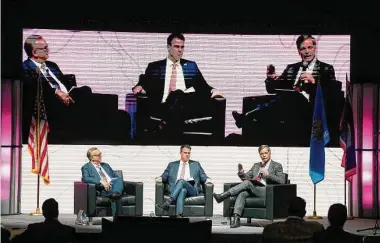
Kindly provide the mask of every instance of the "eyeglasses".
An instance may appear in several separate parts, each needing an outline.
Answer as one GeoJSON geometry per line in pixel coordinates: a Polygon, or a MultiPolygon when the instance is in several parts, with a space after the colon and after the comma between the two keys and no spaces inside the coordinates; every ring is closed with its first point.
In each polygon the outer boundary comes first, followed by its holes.
{"type": "Polygon", "coordinates": [[[49,47],[47,46],[43,48],[34,48],[37,50],[42,50],[46,52],[49,52],[49,47]]]}
{"type": "Polygon", "coordinates": [[[94,154],[91,156],[102,156],[102,153],[98,153],[100,154],[94,154]]]}

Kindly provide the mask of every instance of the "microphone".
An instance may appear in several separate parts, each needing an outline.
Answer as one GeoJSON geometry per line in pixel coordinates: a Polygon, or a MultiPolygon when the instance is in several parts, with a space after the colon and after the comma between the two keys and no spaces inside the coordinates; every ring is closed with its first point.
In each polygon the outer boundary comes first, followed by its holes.
{"type": "Polygon", "coordinates": [[[302,64],[302,72],[306,71],[308,66],[308,62],[306,61],[305,60],[302,64]]]}

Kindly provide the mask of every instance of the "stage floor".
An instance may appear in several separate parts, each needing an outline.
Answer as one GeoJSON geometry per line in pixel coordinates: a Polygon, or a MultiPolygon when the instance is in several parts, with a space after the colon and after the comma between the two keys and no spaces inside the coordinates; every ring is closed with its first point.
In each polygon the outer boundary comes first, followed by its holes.
{"type": "MultiPolygon", "coordinates": [[[[232,229],[229,227],[229,223],[227,219],[221,216],[215,216],[211,218],[213,223],[212,230],[212,234],[253,235],[261,235],[264,227],[272,222],[270,221],[253,219],[250,224],[246,223],[246,219],[242,219],[242,226],[238,228],[232,229]]],[[[43,216],[31,216],[27,214],[21,214],[17,215],[7,215],[1,216],[1,224],[8,229],[24,229],[31,223],[41,222],[44,220],[43,216]]],[[[101,233],[101,218],[93,218],[93,225],[85,226],[81,226],[75,225],[76,215],[72,214],[62,214],[58,217],[61,223],[72,226],[76,228],[77,233],[101,233]]],[[[375,226],[375,219],[361,219],[357,218],[352,220],[347,220],[345,226],[345,230],[358,235],[372,235],[373,231],[369,230],[361,232],[356,232],[359,229],[371,228],[375,226]]],[[[329,225],[326,217],[317,221],[323,224],[325,228],[329,225]]],[[[206,218],[198,217],[196,218],[190,218],[190,221],[206,220],[204,219],[206,218]]],[[[112,221],[112,217],[108,218],[107,219],[112,221]]],[[[279,222],[283,220],[275,220],[279,222]]],[[[378,231],[378,235],[380,235],[380,231],[378,231]]]]}

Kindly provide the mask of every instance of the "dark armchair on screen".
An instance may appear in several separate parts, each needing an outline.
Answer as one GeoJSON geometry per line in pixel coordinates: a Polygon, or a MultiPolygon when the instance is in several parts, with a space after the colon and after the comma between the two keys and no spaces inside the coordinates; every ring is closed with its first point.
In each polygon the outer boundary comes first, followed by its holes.
{"type": "MultiPolygon", "coordinates": [[[[226,99],[222,97],[211,99],[203,105],[209,107],[209,114],[206,114],[200,117],[193,117],[190,119],[184,121],[181,138],[185,139],[186,143],[197,144],[220,144],[223,142],[225,135],[225,123],[226,99]]],[[[145,141],[152,142],[151,137],[152,132],[159,124],[161,117],[157,117],[153,116],[149,100],[149,96],[144,94],[138,94],[136,97],[137,108],[136,106],[136,137],[145,141]]],[[[143,73],[140,78],[144,77],[143,73]]]]}
{"type": "MultiPolygon", "coordinates": [[[[206,217],[208,218],[213,216],[213,196],[214,186],[211,182],[206,184],[201,184],[201,193],[197,196],[185,198],[183,217],[206,217]]],[[[169,198],[168,193],[168,184],[161,182],[155,182],[155,204],[161,204],[169,198]]],[[[176,216],[176,205],[172,204],[168,210],[163,211],[155,206],[155,212],[156,216],[176,216]]]]}
{"type": "MultiPolygon", "coordinates": [[[[93,217],[103,217],[112,216],[111,202],[109,198],[100,196],[100,193],[96,189],[96,185],[77,181],[78,182],[74,182],[74,214],[78,214],[79,210],[84,210],[84,211],[91,221],[93,217]]],[[[143,182],[138,182],[124,181],[123,179],[124,183],[124,189],[121,200],[122,208],[122,215],[133,216],[142,216],[143,212],[143,182]]],[[[114,172],[123,178],[122,170],[119,170],[114,172]]]]}
{"type": "MultiPolygon", "coordinates": [[[[268,184],[266,187],[266,197],[257,197],[251,196],[246,198],[246,203],[243,212],[242,218],[247,218],[248,223],[251,223],[251,218],[260,219],[273,220],[279,218],[286,218],[288,215],[288,207],[290,200],[297,196],[297,188],[296,184],[290,184],[290,181],[288,179],[288,174],[285,173],[285,178],[286,184],[268,184]]],[[[223,202],[223,217],[227,217],[231,218],[233,214],[234,204],[236,200],[236,196],[228,198],[223,202]]],[[[238,183],[224,183],[224,190],[225,192],[238,183]]]]}

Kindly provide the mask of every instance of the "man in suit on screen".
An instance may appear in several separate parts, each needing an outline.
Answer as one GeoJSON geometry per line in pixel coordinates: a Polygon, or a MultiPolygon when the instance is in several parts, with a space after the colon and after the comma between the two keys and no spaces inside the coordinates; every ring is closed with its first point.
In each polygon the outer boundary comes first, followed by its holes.
{"type": "Polygon", "coordinates": [[[40,94],[43,94],[43,99],[46,107],[49,123],[51,133],[48,133],[52,143],[58,142],[62,143],[71,136],[82,132],[84,127],[86,127],[86,118],[90,117],[91,113],[90,107],[92,90],[89,86],[74,87],[72,83],[67,82],[61,70],[57,64],[51,61],[48,61],[50,48],[44,38],[40,35],[32,35],[27,37],[24,43],[24,50],[28,57],[22,64],[23,78],[23,101],[24,123],[23,127],[24,131],[24,140],[27,140],[27,135],[35,102],[37,90],[37,80],[41,81],[42,90],[40,90],[40,94]],[[60,138],[57,137],[57,131],[60,138]]]}
{"type": "Polygon", "coordinates": [[[265,184],[281,184],[285,183],[285,177],[281,163],[276,162],[271,159],[271,151],[269,145],[261,145],[258,150],[260,157],[262,161],[255,163],[249,171],[245,173],[243,168],[241,164],[238,165],[238,176],[244,181],[239,184],[231,188],[227,191],[220,194],[213,193],[215,200],[219,203],[232,196],[237,196],[234,207],[233,217],[230,228],[235,228],[240,227],[240,218],[244,209],[246,199],[248,196],[252,196],[265,197],[266,191],[265,184]],[[254,184],[254,180],[260,182],[260,185],[254,184]]]}
{"type": "MultiPolygon", "coordinates": [[[[274,102],[270,102],[263,104],[261,109],[255,109],[244,114],[240,114],[236,111],[231,112],[234,118],[238,127],[247,126],[251,126],[256,120],[277,121],[285,120],[297,128],[297,135],[303,137],[307,143],[310,135],[310,127],[314,105],[317,83],[321,85],[327,109],[327,113],[329,126],[333,133],[338,134],[339,118],[343,107],[340,105],[341,87],[337,89],[339,85],[336,81],[334,67],[327,63],[321,61],[316,57],[317,45],[317,40],[311,35],[300,35],[296,41],[296,45],[301,61],[288,65],[281,75],[276,74],[275,67],[271,64],[267,66],[265,83],[266,89],[269,94],[277,94],[273,99],[274,102]]],[[[339,136],[333,136],[336,142],[339,136]]]]}
{"type": "Polygon", "coordinates": [[[169,199],[162,204],[156,206],[162,210],[167,210],[172,203],[176,203],[176,211],[177,217],[183,217],[184,203],[185,198],[190,197],[197,196],[201,191],[201,183],[211,183],[211,181],[206,174],[203,169],[201,165],[198,161],[190,160],[191,149],[190,145],[182,145],[180,148],[180,160],[174,161],[169,163],[167,167],[161,176],[156,178],[156,182],[161,182],[168,183],[169,199]]]}
{"type": "Polygon", "coordinates": [[[169,127],[180,127],[184,120],[196,117],[207,113],[207,102],[212,98],[222,96],[222,93],[210,86],[206,81],[198,67],[196,62],[188,60],[182,58],[185,46],[185,38],[183,34],[179,33],[171,33],[167,39],[167,45],[168,55],[165,59],[149,63],[147,67],[144,75],[141,75],[138,84],[132,90],[134,94],[145,93],[148,97],[152,117],[157,117],[161,119],[160,128],[169,127]]]}

